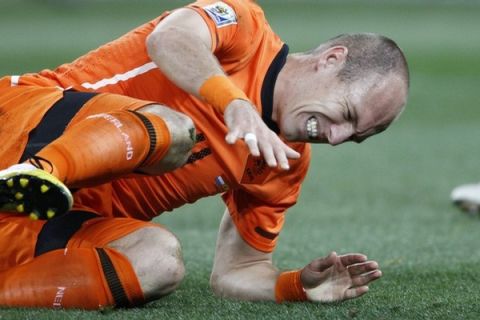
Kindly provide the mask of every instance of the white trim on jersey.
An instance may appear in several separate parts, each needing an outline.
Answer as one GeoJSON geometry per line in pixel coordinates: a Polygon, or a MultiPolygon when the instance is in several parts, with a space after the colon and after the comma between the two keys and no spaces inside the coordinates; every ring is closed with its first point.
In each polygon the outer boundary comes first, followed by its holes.
{"type": "Polygon", "coordinates": [[[10,77],[11,87],[17,86],[19,84],[20,76],[18,75],[13,75],[10,77]]]}
{"type": "Polygon", "coordinates": [[[157,68],[157,66],[154,62],[150,62],[121,74],[117,74],[110,78],[103,79],[95,83],[91,83],[87,82],[81,84],[81,86],[87,89],[97,90],[108,85],[112,85],[117,83],[121,81],[126,81],[137,76],[145,73],[153,69],[157,68]]]}

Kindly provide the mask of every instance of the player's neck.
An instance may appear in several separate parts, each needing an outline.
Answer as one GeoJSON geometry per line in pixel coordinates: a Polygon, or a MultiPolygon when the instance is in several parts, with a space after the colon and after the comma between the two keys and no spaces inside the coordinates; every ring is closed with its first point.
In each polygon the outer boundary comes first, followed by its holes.
{"type": "Polygon", "coordinates": [[[273,96],[273,101],[272,120],[279,124],[279,120],[282,113],[287,104],[288,93],[290,84],[289,85],[290,81],[293,74],[291,68],[292,60],[291,55],[289,55],[285,64],[279,73],[276,81],[273,96]]]}

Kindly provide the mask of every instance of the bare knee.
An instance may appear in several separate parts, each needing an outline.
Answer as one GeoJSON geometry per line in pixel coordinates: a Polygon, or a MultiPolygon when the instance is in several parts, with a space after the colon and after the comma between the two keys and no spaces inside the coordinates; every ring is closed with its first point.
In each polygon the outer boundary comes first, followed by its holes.
{"type": "Polygon", "coordinates": [[[191,118],[184,114],[162,105],[149,105],[138,110],[138,112],[155,114],[164,120],[169,130],[170,136],[170,146],[164,158],[158,163],[152,166],[141,168],[141,171],[151,174],[160,174],[177,168],[185,164],[195,143],[195,127],[191,118]]]}
{"type": "Polygon", "coordinates": [[[111,243],[109,246],[116,249],[125,254],[132,264],[141,286],[145,297],[147,301],[157,299],[174,291],[182,281],[185,273],[180,244],[176,236],[165,228],[152,226],[140,229],[126,236],[111,243]]]}

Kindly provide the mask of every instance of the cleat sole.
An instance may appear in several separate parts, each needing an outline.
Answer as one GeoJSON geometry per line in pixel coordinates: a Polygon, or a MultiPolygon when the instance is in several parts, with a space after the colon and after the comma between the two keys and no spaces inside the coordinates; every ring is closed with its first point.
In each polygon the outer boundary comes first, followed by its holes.
{"type": "Polygon", "coordinates": [[[29,179],[25,178],[20,178],[19,181],[20,185],[22,188],[26,188],[27,187],[29,183],[29,179]]]}
{"type": "Polygon", "coordinates": [[[48,210],[47,211],[47,218],[49,219],[53,218],[56,214],[56,212],[54,210],[50,209],[48,210]]]}
{"type": "Polygon", "coordinates": [[[50,188],[48,186],[43,184],[40,188],[41,193],[46,193],[50,188]]]}
{"type": "Polygon", "coordinates": [[[30,219],[35,221],[40,219],[39,218],[39,217],[36,213],[32,212],[33,213],[30,213],[29,217],[30,219]]]}
{"type": "Polygon", "coordinates": [[[10,169],[0,171],[0,211],[4,211],[24,213],[29,213],[30,218],[34,220],[43,219],[49,219],[64,214],[70,210],[73,202],[73,198],[68,188],[53,176],[40,169],[35,168],[30,170],[7,171],[10,169]]]}

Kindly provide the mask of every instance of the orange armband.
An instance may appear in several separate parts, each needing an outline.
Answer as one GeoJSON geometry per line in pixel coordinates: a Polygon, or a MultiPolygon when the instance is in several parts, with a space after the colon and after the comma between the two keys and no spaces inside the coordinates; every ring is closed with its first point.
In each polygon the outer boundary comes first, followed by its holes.
{"type": "Polygon", "coordinates": [[[223,114],[223,113],[230,102],[236,99],[249,100],[245,93],[236,86],[228,77],[221,75],[216,75],[211,77],[204,82],[200,88],[199,92],[202,97],[218,111],[223,114]]]}
{"type": "Polygon", "coordinates": [[[290,271],[282,272],[279,276],[276,283],[275,288],[275,299],[277,303],[281,303],[287,301],[306,301],[307,297],[301,281],[301,270],[290,271]]]}

